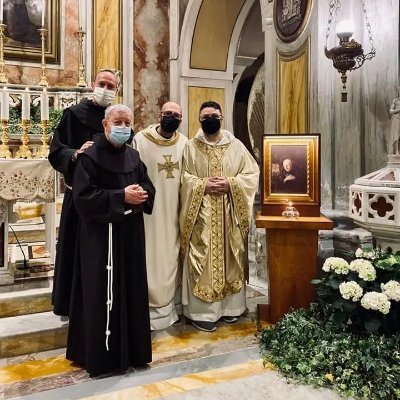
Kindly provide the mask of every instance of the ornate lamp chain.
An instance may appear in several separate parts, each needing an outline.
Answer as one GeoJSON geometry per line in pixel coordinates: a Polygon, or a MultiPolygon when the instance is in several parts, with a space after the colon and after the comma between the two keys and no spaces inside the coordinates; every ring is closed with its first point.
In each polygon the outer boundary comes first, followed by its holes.
{"type": "Polygon", "coordinates": [[[376,53],[372,36],[371,30],[371,26],[369,22],[367,13],[365,5],[365,0],[361,0],[365,17],[366,26],[368,34],[368,38],[371,45],[371,50],[365,57],[366,59],[370,59],[374,57],[376,54],[376,53]]]}
{"type": "Polygon", "coordinates": [[[330,33],[331,25],[334,17],[334,13],[335,9],[337,14],[340,11],[341,7],[341,5],[340,0],[330,0],[329,7],[329,12],[328,23],[326,33],[326,39],[325,48],[327,48],[328,44],[328,40],[330,33]]]}

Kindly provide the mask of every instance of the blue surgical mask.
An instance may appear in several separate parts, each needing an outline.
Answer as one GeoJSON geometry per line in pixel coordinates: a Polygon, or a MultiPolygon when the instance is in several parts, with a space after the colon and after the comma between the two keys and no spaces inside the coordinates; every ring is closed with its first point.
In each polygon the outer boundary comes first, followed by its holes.
{"type": "Polygon", "coordinates": [[[120,146],[124,144],[129,140],[131,133],[131,129],[130,127],[122,126],[117,126],[111,125],[111,130],[109,136],[110,141],[114,144],[120,146]]]}

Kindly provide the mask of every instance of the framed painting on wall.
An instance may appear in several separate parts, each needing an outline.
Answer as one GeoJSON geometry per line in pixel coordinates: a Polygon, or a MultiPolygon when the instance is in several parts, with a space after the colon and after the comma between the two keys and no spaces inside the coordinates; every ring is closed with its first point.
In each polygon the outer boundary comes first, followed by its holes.
{"type": "Polygon", "coordinates": [[[45,41],[45,55],[47,64],[60,64],[60,4],[61,0],[3,0],[3,23],[7,26],[5,27],[4,50],[4,59],[11,60],[33,62],[41,63],[41,36],[39,30],[41,28],[43,20],[43,5],[45,3],[44,26],[47,31],[45,41]]]}
{"type": "Polygon", "coordinates": [[[275,0],[274,5],[274,23],[276,32],[280,39],[285,42],[291,42],[298,38],[305,26],[307,22],[311,6],[312,0],[275,0]]]}
{"type": "Polygon", "coordinates": [[[262,214],[267,215],[280,215],[290,201],[303,216],[319,216],[320,210],[320,134],[276,134],[263,136],[262,171],[262,214]]]}

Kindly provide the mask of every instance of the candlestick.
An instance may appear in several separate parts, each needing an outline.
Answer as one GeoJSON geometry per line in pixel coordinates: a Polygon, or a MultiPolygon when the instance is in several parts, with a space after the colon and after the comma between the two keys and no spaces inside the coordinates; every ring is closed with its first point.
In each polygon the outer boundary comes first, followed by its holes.
{"type": "Polygon", "coordinates": [[[36,158],[47,158],[49,153],[49,147],[48,143],[49,143],[48,129],[49,125],[49,121],[42,118],[41,124],[40,124],[42,131],[41,140],[42,144],[41,147],[40,145],[36,154],[36,158]]]}
{"type": "Polygon", "coordinates": [[[45,87],[42,92],[40,101],[41,109],[41,120],[49,120],[49,106],[47,90],[45,87]]]}
{"type": "Polygon", "coordinates": [[[7,158],[12,158],[12,154],[9,148],[8,141],[9,143],[8,128],[8,119],[1,119],[1,127],[2,133],[0,137],[1,142],[0,149],[0,158],[4,158],[9,159],[7,158]]]}
{"type": "Polygon", "coordinates": [[[47,29],[41,28],[42,29],[38,29],[40,33],[41,37],[41,78],[39,83],[37,84],[40,86],[48,86],[48,82],[46,77],[46,73],[45,52],[45,41],[47,33],[47,29]]]}
{"type": "Polygon", "coordinates": [[[9,119],[9,96],[8,92],[7,87],[4,87],[2,91],[1,111],[1,118],[7,120],[9,119]]]}
{"type": "MultiPolygon", "coordinates": [[[[4,33],[6,26],[6,25],[2,23],[2,19],[1,21],[0,26],[0,83],[8,83],[8,80],[5,73],[4,48],[4,33]]],[[[3,13],[1,10],[1,15],[2,17],[3,13]]],[[[2,1],[1,4],[3,4],[2,1]]]]}
{"type": "Polygon", "coordinates": [[[29,133],[30,124],[30,120],[26,120],[22,119],[22,123],[20,125],[22,129],[22,133],[21,140],[22,144],[20,145],[15,157],[16,158],[22,158],[31,159],[32,157],[32,153],[29,148],[28,146],[29,140],[28,131],[29,133]]]}
{"type": "Polygon", "coordinates": [[[44,28],[45,24],[46,7],[46,0],[42,0],[42,28],[44,28]]]}
{"type": "Polygon", "coordinates": [[[83,25],[82,23],[84,14],[83,11],[84,2],[83,0],[79,0],[78,15],[78,24],[79,30],[82,30],[83,25]]]}
{"type": "Polygon", "coordinates": [[[1,0],[0,3],[0,22],[2,25],[3,21],[3,15],[4,9],[3,4],[3,0],[1,0]]]}
{"type": "Polygon", "coordinates": [[[75,32],[75,36],[77,37],[78,41],[79,49],[78,80],[77,86],[80,87],[87,87],[87,84],[85,80],[85,67],[83,59],[83,39],[86,33],[82,31],[82,28],[80,28],[79,31],[75,32]]]}
{"type": "Polygon", "coordinates": [[[25,91],[22,96],[22,119],[25,120],[30,120],[30,98],[29,87],[25,88],[25,91]]]}

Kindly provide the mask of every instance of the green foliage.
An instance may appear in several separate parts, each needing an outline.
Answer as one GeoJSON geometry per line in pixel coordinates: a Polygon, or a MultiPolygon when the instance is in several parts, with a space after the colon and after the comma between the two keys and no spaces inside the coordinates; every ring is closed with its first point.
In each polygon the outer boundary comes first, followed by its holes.
{"type": "Polygon", "coordinates": [[[355,398],[377,400],[391,400],[400,399],[400,337],[398,333],[391,336],[378,335],[369,333],[354,333],[344,324],[337,324],[330,319],[324,318],[326,312],[319,305],[313,304],[309,310],[298,310],[284,316],[275,326],[267,327],[259,332],[261,351],[265,363],[271,363],[278,367],[282,374],[292,381],[332,388],[344,396],[351,396],[355,398]]]}
{"type": "MultiPolygon", "coordinates": [[[[19,103],[14,107],[10,107],[9,120],[9,134],[22,134],[19,124],[21,124],[21,104],[19,103]]],[[[40,105],[35,105],[31,103],[30,108],[30,113],[31,117],[30,122],[31,124],[29,134],[41,134],[42,132],[40,126],[41,119],[40,112],[40,105]]],[[[55,108],[49,108],[49,135],[52,135],[60,120],[63,112],[63,110],[53,109],[55,108]]]]}

